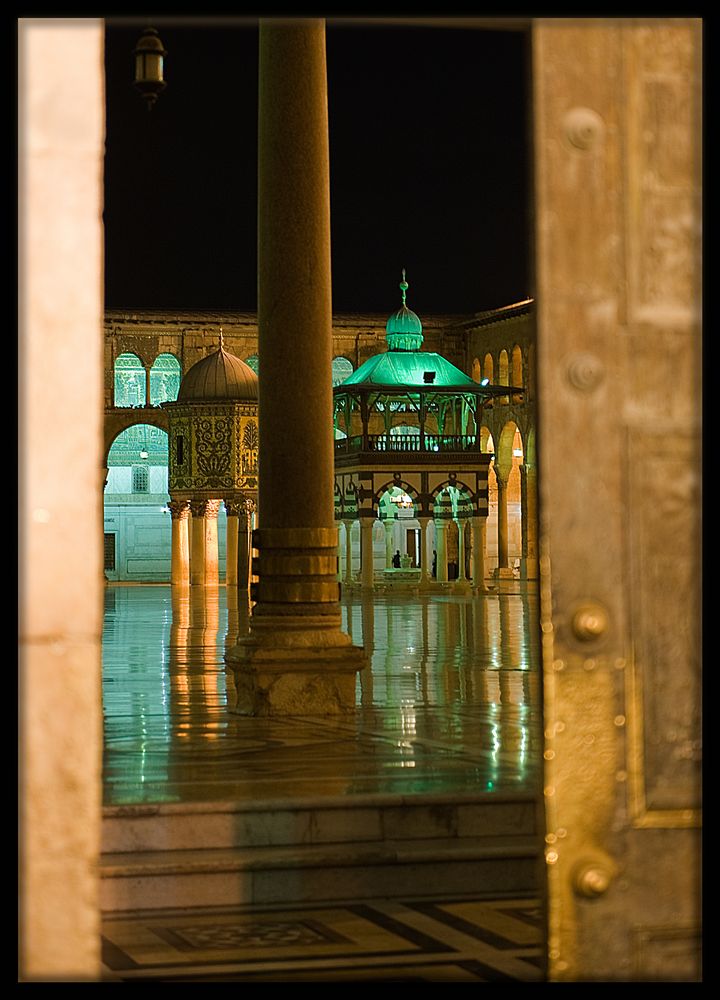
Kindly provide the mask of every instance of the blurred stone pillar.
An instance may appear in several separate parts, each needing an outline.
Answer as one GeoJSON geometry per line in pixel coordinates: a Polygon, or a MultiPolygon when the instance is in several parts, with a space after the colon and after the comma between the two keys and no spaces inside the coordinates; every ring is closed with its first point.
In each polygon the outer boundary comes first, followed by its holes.
{"type": "Polygon", "coordinates": [[[473,584],[474,589],[479,592],[487,592],[485,581],[485,549],[487,517],[474,516],[471,521],[472,527],[472,536],[473,584]]]}
{"type": "Polygon", "coordinates": [[[352,574],[352,545],[351,532],[353,520],[343,520],[345,531],[345,576],[344,580],[346,584],[351,584],[353,579],[352,574]]]}
{"type": "Polygon", "coordinates": [[[497,521],[498,543],[498,564],[495,575],[499,578],[513,578],[513,573],[509,566],[508,525],[508,511],[507,494],[510,469],[502,469],[496,466],[495,468],[497,487],[497,521]]]}
{"type": "Polygon", "coordinates": [[[428,586],[430,581],[430,575],[428,571],[427,534],[427,530],[430,518],[426,516],[421,516],[417,518],[420,525],[420,587],[424,588],[428,586]]]}
{"type": "Polygon", "coordinates": [[[19,791],[19,982],[82,983],[101,979],[99,885],[102,785],[102,677],[103,517],[97,470],[103,461],[103,258],[104,36],[101,18],[25,18],[17,20],[18,96],[18,361],[21,374],[18,396],[21,455],[19,493],[19,685],[20,786],[19,791]]]}
{"type": "Polygon", "coordinates": [[[336,713],[355,707],[356,672],[366,664],[363,653],[340,628],[339,584],[337,580],[332,401],[332,324],[330,260],[329,145],[324,20],[275,18],[259,22],[258,267],[260,505],[263,526],[253,532],[253,545],[259,550],[257,597],[250,623],[250,634],[225,657],[236,675],[237,713],[255,715],[336,713]]]}
{"type": "Polygon", "coordinates": [[[226,559],[225,582],[227,587],[238,586],[239,523],[240,501],[227,499],[223,501],[226,509],[226,559]]]}

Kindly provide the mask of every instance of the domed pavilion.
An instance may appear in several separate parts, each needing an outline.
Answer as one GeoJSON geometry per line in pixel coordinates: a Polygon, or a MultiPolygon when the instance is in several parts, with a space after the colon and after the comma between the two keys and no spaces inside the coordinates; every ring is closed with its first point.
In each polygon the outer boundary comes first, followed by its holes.
{"type": "Polygon", "coordinates": [[[397,583],[404,581],[426,588],[431,584],[431,569],[437,583],[484,588],[483,543],[488,511],[488,470],[493,454],[481,451],[482,411],[487,400],[508,394],[509,387],[478,383],[441,355],[423,350],[422,320],[406,305],[408,284],[403,270],[401,307],[389,317],[386,326],[387,351],[374,355],[334,389],[335,462],[335,517],[345,524],[346,584],[352,584],[352,532],[355,521],[360,523],[360,579],[363,590],[376,585],[372,534],[378,520],[384,523],[386,541],[383,581],[397,583]],[[435,558],[428,556],[428,534],[435,550],[435,558]]]}
{"type": "Polygon", "coordinates": [[[221,329],[219,349],[194,364],[183,377],[176,401],[162,404],[169,416],[169,445],[168,449],[170,508],[172,519],[171,579],[173,584],[213,585],[218,583],[218,513],[223,502],[227,515],[226,556],[226,583],[244,585],[249,575],[249,539],[257,498],[258,474],[258,376],[246,363],[225,350],[221,329]]]}

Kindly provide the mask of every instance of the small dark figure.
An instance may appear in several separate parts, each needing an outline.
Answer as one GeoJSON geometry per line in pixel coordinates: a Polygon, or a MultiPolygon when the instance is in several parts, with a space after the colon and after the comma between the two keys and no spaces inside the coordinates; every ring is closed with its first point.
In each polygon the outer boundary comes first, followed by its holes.
{"type": "Polygon", "coordinates": [[[401,568],[401,558],[399,550],[396,551],[392,558],[392,564],[394,568],[401,568]]]}
{"type": "Polygon", "coordinates": [[[436,550],[433,550],[432,571],[432,577],[435,578],[437,570],[437,555],[436,550]]]}

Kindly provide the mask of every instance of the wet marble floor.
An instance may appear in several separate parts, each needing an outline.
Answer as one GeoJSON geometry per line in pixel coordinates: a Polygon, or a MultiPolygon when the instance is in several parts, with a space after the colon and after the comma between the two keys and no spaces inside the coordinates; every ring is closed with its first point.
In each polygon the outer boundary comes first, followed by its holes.
{"type": "Polygon", "coordinates": [[[236,591],[194,589],[182,598],[163,585],[107,585],[103,636],[104,800],[106,805],[207,801],[269,801],[343,795],[380,795],[451,794],[535,791],[539,776],[541,724],[537,594],[516,581],[511,592],[475,596],[440,594],[424,597],[387,593],[370,599],[347,595],[342,602],[343,628],[371,654],[371,668],[358,681],[356,712],[348,716],[275,719],[244,718],[229,713],[224,653],[246,629],[247,609],[238,606],[236,591]]]}

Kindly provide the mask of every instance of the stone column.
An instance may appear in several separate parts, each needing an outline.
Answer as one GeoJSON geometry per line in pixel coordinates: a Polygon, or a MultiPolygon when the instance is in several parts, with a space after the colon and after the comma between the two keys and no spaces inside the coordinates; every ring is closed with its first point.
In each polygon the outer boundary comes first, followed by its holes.
{"type": "Polygon", "coordinates": [[[251,567],[252,555],[251,535],[252,517],[257,507],[253,500],[247,498],[240,502],[238,514],[238,553],[237,566],[238,586],[244,590],[249,596],[252,565],[251,567]]]}
{"type": "Polygon", "coordinates": [[[495,573],[498,578],[513,578],[513,573],[508,561],[508,524],[507,491],[510,469],[502,469],[495,467],[498,497],[497,511],[498,549],[498,565],[495,573]]]}
{"type": "Polygon", "coordinates": [[[466,589],[467,579],[465,564],[466,558],[465,531],[467,523],[467,519],[462,519],[457,521],[458,527],[458,582],[464,590],[466,589]]]}
{"type": "Polygon", "coordinates": [[[190,577],[191,584],[201,586],[213,586],[219,583],[217,524],[217,518],[221,500],[191,500],[190,505],[192,516],[192,547],[190,577]]]}
{"type": "Polygon", "coordinates": [[[332,325],[330,259],[329,147],[324,20],[276,18],[259,21],[258,241],[259,417],[259,450],[263,460],[258,492],[263,526],[253,532],[253,543],[259,551],[257,599],[251,619],[249,636],[226,655],[236,678],[237,713],[250,715],[327,714],[354,709],[356,674],[366,663],[363,653],[342,630],[336,560],[337,534],[334,515],[334,448],[332,432],[332,325]]]}
{"type": "Polygon", "coordinates": [[[227,587],[233,587],[238,585],[238,562],[239,540],[239,516],[241,501],[234,499],[224,499],[227,518],[226,523],[226,559],[225,582],[227,587]]]}
{"type": "Polygon", "coordinates": [[[372,590],[374,586],[374,563],[373,540],[373,530],[375,522],[374,518],[364,518],[360,520],[361,538],[361,585],[364,590],[372,590]]]}
{"type": "Polygon", "coordinates": [[[536,468],[525,462],[519,466],[521,481],[521,510],[522,550],[520,574],[523,579],[538,579],[537,534],[537,479],[536,468]]]}
{"type": "Polygon", "coordinates": [[[172,532],[171,541],[171,585],[176,586],[187,586],[190,581],[189,548],[189,520],[190,508],[188,500],[170,500],[168,504],[171,515],[172,532]]]}
{"type": "Polygon", "coordinates": [[[384,521],[385,537],[385,569],[392,569],[392,561],[394,553],[393,542],[394,544],[394,520],[389,519],[384,521]]]}
{"type": "Polygon", "coordinates": [[[447,536],[448,520],[435,519],[435,526],[436,548],[436,578],[438,583],[448,583],[447,547],[447,536]]]}
{"type": "Polygon", "coordinates": [[[18,245],[18,352],[23,388],[18,394],[19,428],[24,446],[18,496],[20,578],[18,582],[20,703],[17,717],[22,758],[18,790],[19,834],[18,982],[101,982],[99,865],[102,803],[102,497],[98,487],[98,468],[103,461],[102,176],[104,133],[102,18],[21,18],[17,19],[19,240],[18,245]]]}
{"type": "Polygon", "coordinates": [[[343,522],[345,529],[345,577],[344,579],[346,584],[351,584],[353,579],[352,574],[352,543],[351,532],[353,520],[344,520],[343,522]]]}
{"type": "Polygon", "coordinates": [[[471,521],[472,529],[473,587],[478,592],[487,592],[487,587],[485,583],[485,547],[487,518],[480,516],[474,516],[471,521]]]}
{"type": "Polygon", "coordinates": [[[145,392],[146,397],[145,402],[145,406],[148,407],[151,405],[151,368],[146,365],[145,370],[146,381],[145,392]]]}
{"type": "Polygon", "coordinates": [[[420,566],[421,570],[420,577],[420,588],[427,588],[430,582],[428,551],[427,553],[427,530],[430,519],[428,516],[417,517],[420,525],[420,566]]]}

